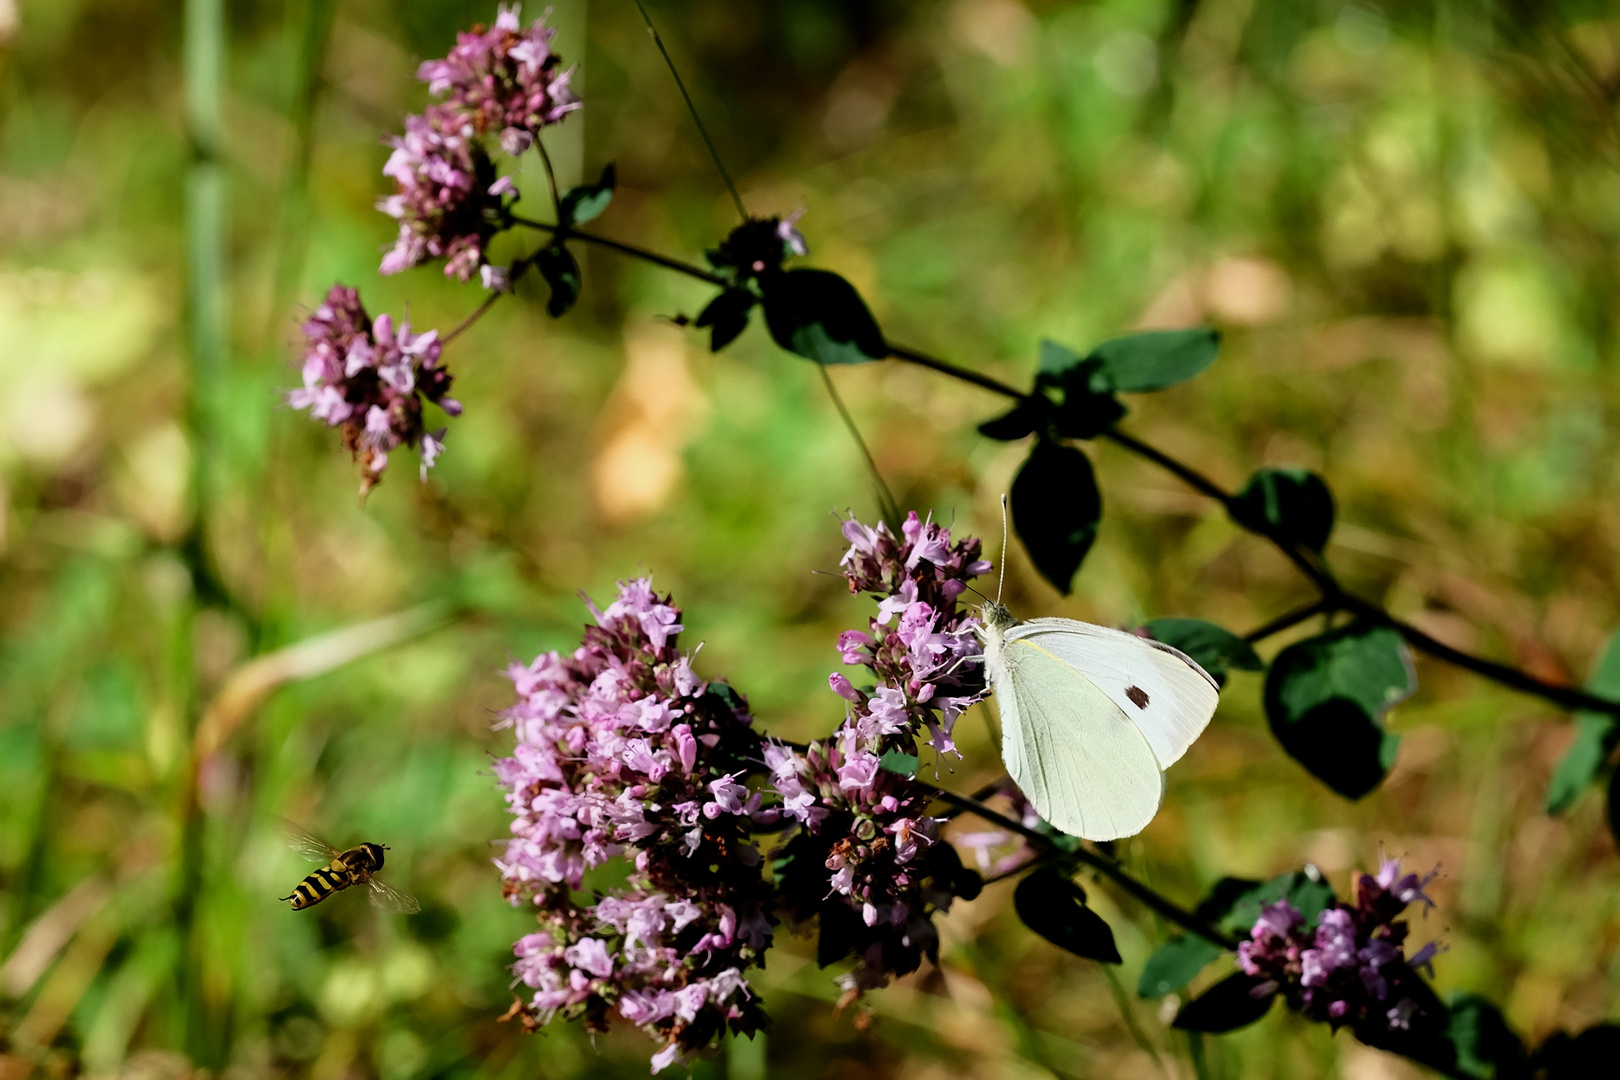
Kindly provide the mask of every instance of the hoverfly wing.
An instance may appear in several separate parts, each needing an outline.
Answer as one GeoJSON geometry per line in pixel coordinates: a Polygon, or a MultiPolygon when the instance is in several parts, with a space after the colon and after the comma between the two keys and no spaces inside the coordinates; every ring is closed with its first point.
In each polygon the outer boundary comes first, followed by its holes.
{"type": "Polygon", "coordinates": [[[279,824],[283,837],[290,848],[301,856],[316,862],[330,862],[340,854],[340,850],[322,837],[305,829],[286,818],[279,818],[279,824]]]}
{"type": "Polygon", "coordinates": [[[420,904],[416,898],[373,877],[368,881],[371,904],[379,909],[406,914],[414,914],[420,912],[420,904]]]}

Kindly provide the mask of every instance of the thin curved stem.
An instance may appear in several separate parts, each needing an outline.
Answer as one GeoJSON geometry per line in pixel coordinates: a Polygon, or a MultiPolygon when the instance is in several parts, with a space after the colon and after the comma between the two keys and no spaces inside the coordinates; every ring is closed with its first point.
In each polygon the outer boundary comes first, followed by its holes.
{"type": "Polygon", "coordinates": [[[560,222],[563,218],[561,203],[561,194],[552,162],[539,134],[534,137],[534,144],[543,164],[555,215],[560,222]]]}
{"type": "Polygon", "coordinates": [[[915,778],[916,783],[932,792],[936,798],[1028,839],[1045,855],[1073,860],[1097,870],[1143,904],[1170,922],[1227,950],[1236,949],[1236,941],[1193,913],[1179,906],[1129,875],[1112,859],[1084,847],[1069,851],[1057,845],[1052,837],[1011,818],[968,796],[960,795],[915,778]]]}
{"type": "Polygon", "coordinates": [[[743,222],[748,221],[748,214],[737,188],[723,162],[667,49],[641,0],[634,0],[649,33],[661,54],[703,142],[743,222]]]}
{"type": "Polygon", "coordinates": [[[1319,599],[1281,615],[1243,636],[1243,641],[1253,644],[1286,630],[1317,615],[1332,610],[1325,599],[1319,599]]]}
{"type": "MultiPolygon", "coordinates": [[[[1620,701],[1608,700],[1577,688],[1550,683],[1507,665],[1478,657],[1448,645],[1388,613],[1380,606],[1346,592],[1317,553],[1290,539],[1237,522],[1247,530],[1270,541],[1320,591],[1321,601],[1306,613],[1292,612],[1250,634],[1250,640],[1258,640],[1322,611],[1348,611],[1396,630],[1409,645],[1423,652],[1508,687],[1542,699],[1569,710],[1589,711],[1620,717],[1620,701]]],[[[734,284],[725,276],[653,251],[596,234],[514,216],[511,222],[565,238],[577,238],[723,288],[734,284]]],[[[1099,435],[1127,451],[1158,465],[1198,492],[1220,503],[1231,514],[1237,497],[1193,467],[1114,427],[1099,435]]],[[[894,342],[885,342],[890,358],[932,370],[1012,400],[1025,400],[1030,395],[1005,382],[894,342]]],[[[463,325],[446,337],[446,342],[463,330],[463,325]]]]}
{"type": "Polygon", "coordinates": [[[729,287],[732,283],[728,278],[695,265],[662,255],[651,250],[571,227],[564,228],[556,225],[514,215],[510,218],[514,224],[549,233],[560,238],[577,239],[613,250],[720,287],[729,287]]]}
{"type": "Polygon", "coordinates": [[[830,398],[844,425],[862,453],[875,486],[883,517],[888,521],[891,529],[898,533],[901,522],[900,510],[891,490],[881,473],[873,455],[837,390],[826,365],[817,364],[830,398]]]}

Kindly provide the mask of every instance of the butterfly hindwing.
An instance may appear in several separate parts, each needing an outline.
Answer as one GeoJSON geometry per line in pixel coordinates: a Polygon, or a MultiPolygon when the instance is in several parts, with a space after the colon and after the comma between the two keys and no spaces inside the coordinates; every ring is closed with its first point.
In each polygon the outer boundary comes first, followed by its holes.
{"type": "Polygon", "coordinates": [[[1062,618],[1041,618],[1018,624],[1006,632],[1006,649],[1017,643],[1036,646],[1069,665],[1107,697],[1140,729],[1162,769],[1177,761],[1206,727],[1218,703],[1218,691],[1213,679],[1192,659],[1167,645],[1118,630],[1062,618]]]}
{"type": "Polygon", "coordinates": [[[1010,633],[992,675],[1003,727],[1003,755],[1010,774],[1044,819],[1060,830],[1092,840],[1114,839],[1138,833],[1156,814],[1163,792],[1162,767],[1142,731],[1107,694],[1069,661],[1035,641],[1014,638],[1010,633]]]}

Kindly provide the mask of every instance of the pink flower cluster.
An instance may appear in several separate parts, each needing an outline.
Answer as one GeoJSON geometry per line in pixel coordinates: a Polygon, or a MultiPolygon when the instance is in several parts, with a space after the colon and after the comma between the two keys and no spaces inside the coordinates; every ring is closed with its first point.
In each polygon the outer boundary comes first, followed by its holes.
{"type": "Polygon", "coordinates": [[[382,261],[381,272],[390,275],[438,257],[446,260],[445,274],[466,281],[479,272],[486,287],[499,288],[505,283],[501,269],[487,265],[489,240],[508,225],[509,201],[518,194],[510,178],[499,177],[482,140],[497,131],[502,149],[515,156],[525,151],[544,126],[556,123],[580,105],[568,87],[572,71],[563,71],[550,45],[557,32],[537,19],[526,32],[521,28],[518,5],[501,6],[494,26],[461,33],[447,57],[423,62],[417,74],[441,100],[405,120],[405,134],[388,141],[394,150],[382,172],[396,182],[396,193],[380,201],[377,207],[399,222],[399,238],[382,261]]]}
{"type": "Polygon", "coordinates": [[[933,792],[910,776],[922,735],[947,751],[953,719],[983,692],[973,620],[956,602],[968,579],[987,570],[974,539],[952,543],[946,530],[910,515],[898,539],[886,527],[847,522],[845,570],[852,588],[881,596],[878,615],[840,644],[847,663],[863,665],[880,680],[869,693],[836,674],[832,686],[846,701],[846,718],[833,736],[801,748],[767,740],[754,730],[745,702],[723,683],[702,681],[677,643],[681,613],[645,579],[624,583],[571,654],[548,653],[509,670],[519,699],[501,718],[517,734],[514,752],[495,766],[515,821],[498,865],[509,901],[534,905],[540,926],[516,944],[514,972],[532,994],[517,1007],[526,1026],[537,1027],[560,1015],[603,1030],[615,1011],[659,1041],[654,1072],[726,1033],[753,1034],[766,1020],[746,976],[763,958],[777,921],[818,922],[822,964],[857,958],[844,983],[851,996],[911,970],[938,950],[932,915],[980,887],[927,812],[933,792]],[[583,902],[593,869],[617,857],[633,867],[624,884],[583,902]],[[767,860],[755,837],[786,832],[767,860]]]}
{"type": "Polygon", "coordinates": [[[1258,996],[1281,992],[1306,1016],[1332,1024],[1405,1031],[1429,995],[1417,985],[1417,970],[1427,968],[1439,948],[1432,941],[1407,958],[1403,949],[1410,928],[1399,916],[1415,900],[1434,906],[1423,890],[1435,875],[1402,874],[1398,859],[1384,860],[1377,875],[1358,875],[1354,905],[1336,904],[1322,912],[1314,929],[1307,926],[1303,914],[1285,899],[1266,906],[1238,951],[1238,964],[1247,975],[1264,980],[1252,991],[1258,996]]]}
{"type": "Polygon", "coordinates": [[[439,364],[441,349],[436,330],[414,335],[408,322],[396,327],[387,313],[370,320],[354,288],[334,284],[325,301],[302,326],[306,341],[302,370],[304,386],[287,394],[293,408],[308,409],[312,418],[342,429],[345,444],[362,466],[362,494],[380,481],[391,451],[401,445],[420,446],[422,479],[443,448],[444,428],[427,432],[423,417],[422,399],[435,403],[450,416],[461,415],[461,404],[447,395],[453,377],[439,364]]]}
{"type": "Polygon", "coordinates": [[[504,227],[505,199],[518,193],[510,178],[496,177],[494,165],[466,121],[453,109],[434,104],[422,115],[407,116],[404,135],[388,140],[394,149],[382,171],[396,182],[396,192],[379,201],[377,207],[400,224],[395,245],[384,257],[379,270],[384,274],[395,274],[437,257],[446,259],[445,274],[465,281],[486,266],[489,240],[504,227]]]}
{"type": "Polygon", "coordinates": [[[502,718],[518,734],[515,752],[495,767],[513,813],[512,838],[498,862],[510,901],[535,904],[542,928],[517,942],[515,973],[534,993],[525,1010],[529,1023],[539,1025],[559,1013],[602,1029],[612,1008],[665,1044],[654,1059],[655,1071],[730,1030],[753,1032],[763,1017],[744,975],[771,942],[770,892],[751,832],[776,826],[780,813],[746,783],[762,766],[747,707],[728,687],[701,681],[676,643],[681,613],[643,579],[621,584],[614,602],[599,612],[571,657],[551,652],[509,670],[520,699],[502,718]],[[591,869],[621,854],[635,867],[627,883],[586,907],[575,899],[591,869]]]}
{"type": "Polygon", "coordinates": [[[865,666],[877,680],[870,691],[859,689],[840,671],[830,677],[831,688],[846,701],[846,720],[834,735],[801,751],[774,745],[765,750],[772,784],[783,799],[782,810],[803,827],[789,842],[784,903],[794,920],[819,917],[823,964],[854,952],[859,962],[844,984],[857,993],[912,970],[938,949],[931,914],[948,908],[953,894],[968,888],[955,850],[938,841],[938,821],[925,813],[932,794],[905,773],[884,767],[886,755],[916,767],[917,740],[926,733],[938,753],[955,752],[949,735],[958,715],[985,694],[974,618],[957,604],[968,580],[989,570],[975,539],[951,543],[949,531],[911,513],[897,538],[883,523],[871,528],[851,519],[842,528],[851,545],[842,562],[851,590],[882,597],[866,631],[847,631],[838,642],[846,664],[865,666]]]}
{"type": "Polygon", "coordinates": [[[516,157],[525,151],[542,128],[560,121],[570,112],[582,107],[569,88],[572,70],[560,70],[560,59],[550,47],[558,31],[543,26],[543,18],[536,20],[526,32],[520,28],[520,4],[500,5],[494,27],[459,33],[456,44],[444,59],[424,61],[417,76],[479,135],[498,131],[503,149],[516,157]]]}

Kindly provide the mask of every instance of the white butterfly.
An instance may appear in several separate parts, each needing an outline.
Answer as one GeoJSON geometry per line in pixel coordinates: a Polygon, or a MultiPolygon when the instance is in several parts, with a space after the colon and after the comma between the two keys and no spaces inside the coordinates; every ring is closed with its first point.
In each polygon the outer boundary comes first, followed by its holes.
{"type": "Polygon", "coordinates": [[[1168,645],[1125,632],[1065,618],[1042,618],[1020,623],[997,601],[982,607],[985,670],[997,701],[1002,723],[1002,753],[1008,772],[1045,820],[1062,831],[1090,840],[1111,840],[1139,833],[1156,814],[1164,794],[1163,770],[1180,758],[1207,725],[1219,701],[1217,683],[1196,661],[1168,645]]]}

